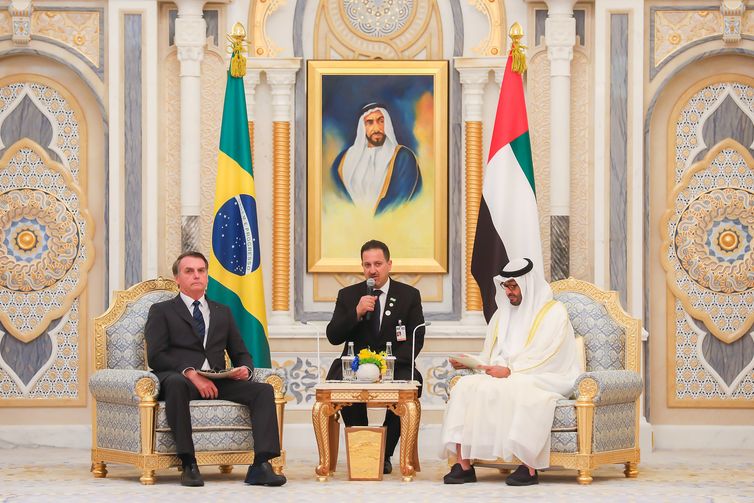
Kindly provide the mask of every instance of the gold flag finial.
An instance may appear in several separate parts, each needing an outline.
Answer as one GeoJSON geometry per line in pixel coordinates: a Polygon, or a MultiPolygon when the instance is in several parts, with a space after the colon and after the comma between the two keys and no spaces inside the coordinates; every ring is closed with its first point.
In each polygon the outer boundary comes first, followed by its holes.
{"type": "Polygon", "coordinates": [[[237,22],[233,25],[231,33],[226,35],[227,38],[230,44],[228,47],[228,52],[232,54],[230,69],[231,75],[233,77],[243,77],[246,73],[246,58],[242,53],[247,52],[246,43],[246,31],[242,23],[237,22]]]}
{"type": "Polygon", "coordinates": [[[527,67],[526,58],[524,51],[527,48],[519,42],[523,36],[523,30],[521,26],[517,21],[511,27],[509,31],[509,36],[512,40],[512,43],[509,55],[513,57],[512,66],[512,70],[517,73],[522,74],[526,71],[527,67]]]}

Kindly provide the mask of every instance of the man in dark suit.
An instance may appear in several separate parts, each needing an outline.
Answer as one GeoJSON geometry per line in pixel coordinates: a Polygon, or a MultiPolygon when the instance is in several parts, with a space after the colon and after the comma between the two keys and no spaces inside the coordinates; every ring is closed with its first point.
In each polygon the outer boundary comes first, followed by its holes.
{"type": "MultiPolygon", "coordinates": [[[[373,295],[368,294],[366,281],[344,288],[339,291],[332,319],[327,327],[327,338],[332,345],[345,344],[341,357],[347,353],[347,342],[353,342],[355,353],[367,347],[378,352],[385,350],[388,340],[392,343],[393,353],[395,357],[395,380],[410,380],[412,363],[424,344],[424,327],[416,329],[415,354],[412,354],[412,335],[416,327],[424,323],[420,294],[418,290],[408,285],[389,279],[392,263],[387,245],[377,240],[370,240],[361,247],[362,268],[366,279],[373,278],[375,282],[373,295]],[[405,333],[398,329],[399,325],[405,327],[405,333]]],[[[392,470],[391,458],[400,437],[400,418],[388,409],[383,425],[387,427],[384,472],[389,474],[392,470]]],[[[342,408],[341,413],[346,426],[364,426],[368,424],[366,407],[364,403],[342,408]]],[[[339,380],[343,378],[341,358],[336,358],[328,372],[327,379],[339,380]]],[[[421,383],[423,378],[417,370],[414,377],[421,383]]],[[[422,389],[420,385],[419,397],[422,389]]]]}
{"type": "Polygon", "coordinates": [[[206,299],[205,292],[208,281],[208,261],[200,252],[187,252],[180,255],[173,264],[173,273],[180,290],[180,294],[173,299],[151,305],[145,328],[148,363],[160,382],[160,399],[165,401],[167,419],[176,440],[176,451],[183,464],[181,484],[185,486],[203,486],[203,481],[196,462],[189,407],[190,400],[209,399],[223,399],[246,405],[250,409],[255,453],[254,462],[247,471],[246,484],[278,486],[287,482],[285,477],[274,473],[268,461],[280,455],[278,428],[273,389],[269,384],[252,381],[253,361],[246,348],[229,307],[206,299]],[[225,379],[212,380],[200,375],[196,370],[225,369],[225,350],[236,369],[225,379]]]}

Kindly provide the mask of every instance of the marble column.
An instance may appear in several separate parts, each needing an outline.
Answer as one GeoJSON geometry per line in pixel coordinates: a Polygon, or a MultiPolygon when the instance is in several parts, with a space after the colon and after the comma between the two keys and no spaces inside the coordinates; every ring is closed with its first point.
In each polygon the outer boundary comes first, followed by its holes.
{"type": "Polygon", "coordinates": [[[485,87],[489,81],[490,72],[504,67],[505,58],[455,58],[455,68],[459,71],[462,90],[463,117],[465,132],[464,142],[465,146],[465,278],[465,311],[482,311],[482,302],[478,286],[471,273],[471,263],[479,209],[482,195],[483,172],[484,164],[483,139],[484,95],[485,87]]]}
{"type": "Polygon", "coordinates": [[[290,297],[292,271],[291,256],[292,229],[291,222],[291,129],[293,96],[296,74],[300,67],[300,58],[277,59],[266,62],[265,71],[272,96],[273,144],[273,266],[272,289],[272,313],[270,319],[270,324],[289,324],[293,322],[290,297]]]}
{"type": "Polygon", "coordinates": [[[200,235],[200,196],[201,138],[201,63],[203,59],[206,42],[206,25],[202,11],[206,0],[175,0],[178,10],[178,16],[175,22],[175,43],[180,64],[180,140],[181,199],[182,250],[201,250],[200,235]]]}
{"type": "Polygon", "coordinates": [[[550,172],[551,198],[550,206],[551,246],[551,281],[569,277],[570,252],[569,248],[570,180],[570,135],[571,65],[576,29],[573,13],[574,0],[546,0],[548,8],[548,17],[545,24],[545,37],[550,65],[550,172]]]}

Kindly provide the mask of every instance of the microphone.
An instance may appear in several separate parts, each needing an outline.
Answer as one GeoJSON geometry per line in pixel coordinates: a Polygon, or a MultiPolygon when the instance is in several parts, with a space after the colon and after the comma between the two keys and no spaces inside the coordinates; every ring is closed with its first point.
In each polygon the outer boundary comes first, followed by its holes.
{"type": "Polygon", "coordinates": [[[426,321],[414,328],[412,335],[412,354],[411,377],[411,381],[414,382],[415,368],[415,335],[418,328],[430,326],[432,322],[426,321]]]}
{"type": "MultiPolygon", "coordinates": [[[[374,290],[375,282],[374,278],[369,278],[366,280],[367,290],[367,295],[373,295],[374,290]]],[[[372,311],[368,311],[365,316],[365,318],[367,321],[371,320],[372,315],[372,311]]]]}

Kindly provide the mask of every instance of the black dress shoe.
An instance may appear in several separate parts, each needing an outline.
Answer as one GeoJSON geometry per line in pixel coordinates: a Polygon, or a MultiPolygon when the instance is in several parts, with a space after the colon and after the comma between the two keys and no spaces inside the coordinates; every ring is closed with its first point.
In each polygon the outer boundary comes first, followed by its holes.
{"type": "Polygon", "coordinates": [[[182,471],[181,478],[181,485],[191,487],[199,487],[204,486],[204,482],[199,471],[198,467],[196,463],[191,463],[190,465],[184,466],[182,471]]]}
{"type": "Polygon", "coordinates": [[[384,463],[383,470],[383,474],[390,474],[392,471],[392,465],[389,457],[384,459],[384,463]]]}
{"type": "Polygon", "coordinates": [[[526,486],[538,484],[538,473],[535,469],[534,475],[530,475],[529,468],[524,465],[520,465],[512,474],[507,477],[505,481],[508,486],[526,486]]]}
{"type": "Polygon", "coordinates": [[[252,485],[275,486],[281,486],[285,484],[287,480],[285,476],[275,474],[269,462],[264,462],[255,466],[253,465],[249,467],[245,480],[245,483],[252,485]]]}
{"type": "Polygon", "coordinates": [[[459,484],[475,482],[477,481],[474,468],[472,465],[469,470],[464,470],[460,464],[461,463],[456,463],[451,468],[450,472],[444,476],[443,480],[445,484],[459,484]]]}

